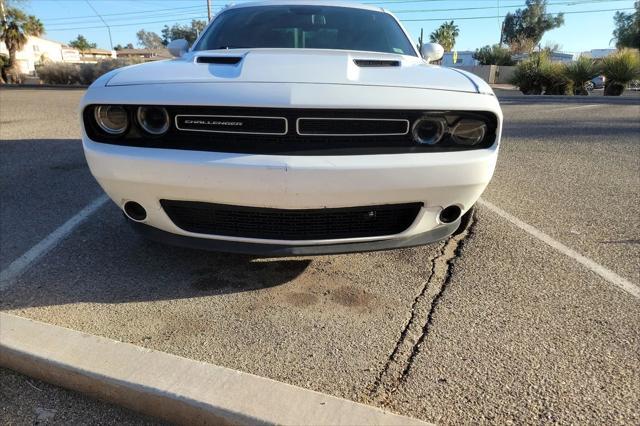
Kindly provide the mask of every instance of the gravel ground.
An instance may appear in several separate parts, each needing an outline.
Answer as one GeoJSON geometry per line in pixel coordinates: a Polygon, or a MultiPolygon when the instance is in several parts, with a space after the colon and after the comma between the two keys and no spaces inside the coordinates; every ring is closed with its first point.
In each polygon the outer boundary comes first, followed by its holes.
{"type": "Polygon", "coordinates": [[[122,408],[88,398],[78,393],[53,386],[8,370],[0,368],[0,422],[6,426],[31,425],[95,425],[118,424],[141,425],[161,425],[158,421],[138,415],[122,408]]]}

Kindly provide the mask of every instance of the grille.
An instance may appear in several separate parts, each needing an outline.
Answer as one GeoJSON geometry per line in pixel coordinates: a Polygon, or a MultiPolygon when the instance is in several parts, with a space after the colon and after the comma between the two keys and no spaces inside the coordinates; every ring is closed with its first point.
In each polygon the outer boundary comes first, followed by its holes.
{"type": "Polygon", "coordinates": [[[174,224],[185,231],[203,234],[260,239],[289,240],[314,240],[354,238],[393,235],[403,232],[411,226],[422,206],[418,203],[340,208],[289,210],[236,206],[196,202],[161,200],[161,205],[174,224]]]}
{"type": "Polygon", "coordinates": [[[371,136],[394,135],[406,135],[409,131],[409,120],[375,119],[347,118],[301,118],[297,120],[297,131],[299,135],[338,136],[371,136]]]}
{"type": "Polygon", "coordinates": [[[173,123],[165,135],[152,137],[140,131],[135,119],[137,106],[124,105],[129,112],[132,124],[127,134],[122,137],[104,134],[97,125],[94,118],[94,104],[84,108],[85,131],[92,140],[105,143],[139,147],[248,154],[309,156],[330,155],[358,155],[443,152],[482,149],[493,145],[496,137],[497,117],[491,113],[481,112],[429,112],[413,110],[321,109],[229,107],[211,106],[166,106],[173,123]],[[417,144],[410,131],[410,125],[426,114],[433,114],[444,117],[452,125],[461,117],[484,120],[489,125],[484,143],[473,146],[457,145],[448,137],[436,145],[417,144]],[[303,125],[299,134],[297,128],[301,121],[303,125]]]}
{"type": "Polygon", "coordinates": [[[220,133],[230,133],[264,135],[285,135],[287,132],[287,120],[282,117],[258,117],[219,115],[177,115],[175,121],[176,126],[178,130],[185,131],[220,133]]]}

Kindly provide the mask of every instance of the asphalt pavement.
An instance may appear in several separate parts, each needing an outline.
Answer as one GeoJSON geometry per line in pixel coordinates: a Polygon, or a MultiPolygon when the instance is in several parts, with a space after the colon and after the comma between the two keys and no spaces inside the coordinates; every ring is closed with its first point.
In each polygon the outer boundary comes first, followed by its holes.
{"type": "MultiPolygon", "coordinates": [[[[107,203],[0,293],[0,307],[3,311],[287,382],[437,423],[547,423],[640,424],[640,300],[616,284],[622,281],[636,287],[640,282],[640,100],[594,97],[575,99],[507,97],[502,103],[505,116],[504,136],[497,172],[473,218],[456,237],[430,246],[385,252],[301,258],[265,259],[172,248],[144,241],[129,229],[115,205],[107,203]],[[523,229],[496,211],[505,211],[530,227],[523,229]],[[590,264],[559,250],[561,246],[589,259],[590,264]],[[543,234],[559,244],[553,247],[541,240],[543,234]]],[[[102,194],[84,163],[75,108],[83,91],[47,90],[1,90],[0,101],[0,268],[7,266],[102,194]]],[[[99,404],[87,403],[87,410],[114,421],[121,417],[99,404]]],[[[30,402],[13,399],[16,408],[2,407],[7,413],[33,412],[30,402]]]]}

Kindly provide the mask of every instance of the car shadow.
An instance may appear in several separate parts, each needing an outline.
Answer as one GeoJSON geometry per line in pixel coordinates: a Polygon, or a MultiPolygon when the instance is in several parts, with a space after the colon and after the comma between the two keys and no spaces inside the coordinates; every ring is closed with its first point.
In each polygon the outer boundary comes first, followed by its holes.
{"type": "Polygon", "coordinates": [[[262,290],[290,283],[303,273],[312,261],[308,258],[259,258],[243,255],[193,250],[164,245],[146,240],[131,229],[116,206],[110,203],[82,225],[67,239],[37,263],[6,290],[0,293],[0,310],[81,303],[126,303],[171,300],[203,297],[262,290]]]}

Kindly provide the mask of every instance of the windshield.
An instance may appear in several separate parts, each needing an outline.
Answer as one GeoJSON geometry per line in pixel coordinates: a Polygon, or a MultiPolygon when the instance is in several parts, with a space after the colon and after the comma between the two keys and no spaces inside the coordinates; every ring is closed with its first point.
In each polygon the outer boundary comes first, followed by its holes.
{"type": "Polygon", "coordinates": [[[395,19],[387,13],[360,9],[330,6],[254,6],[227,10],[218,16],[194,48],[194,50],[236,49],[243,48],[285,48],[354,50],[401,54],[416,56],[415,50],[395,19]]]}

